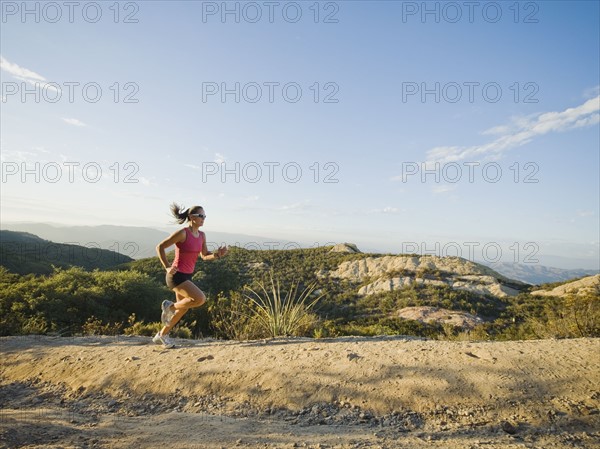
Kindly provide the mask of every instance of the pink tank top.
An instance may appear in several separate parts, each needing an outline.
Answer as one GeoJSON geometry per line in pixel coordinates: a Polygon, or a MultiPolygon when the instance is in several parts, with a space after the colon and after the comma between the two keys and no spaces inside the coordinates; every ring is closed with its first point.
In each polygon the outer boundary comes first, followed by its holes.
{"type": "Polygon", "coordinates": [[[172,266],[176,267],[179,272],[190,274],[194,272],[195,266],[198,256],[202,249],[203,245],[203,233],[200,232],[199,237],[194,237],[189,227],[188,228],[184,228],[186,233],[186,238],[184,242],[176,243],[175,256],[172,266]]]}

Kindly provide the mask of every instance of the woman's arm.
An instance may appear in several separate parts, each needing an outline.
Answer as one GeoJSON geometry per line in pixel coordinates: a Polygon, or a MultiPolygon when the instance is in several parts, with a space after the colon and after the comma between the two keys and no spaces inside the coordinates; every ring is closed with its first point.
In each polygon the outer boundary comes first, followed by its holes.
{"type": "Polygon", "coordinates": [[[186,235],[185,230],[181,229],[182,230],[177,231],[157,245],[156,249],[159,259],[165,270],[170,271],[170,266],[166,254],[165,250],[174,244],[179,243],[185,241],[186,235]]]}
{"type": "Polygon", "coordinates": [[[206,244],[206,237],[204,233],[202,233],[203,235],[203,243],[202,250],[200,254],[201,258],[206,261],[208,261],[215,260],[224,256],[227,254],[227,248],[225,247],[219,247],[219,248],[216,253],[211,253],[213,252],[208,251],[206,244]]]}

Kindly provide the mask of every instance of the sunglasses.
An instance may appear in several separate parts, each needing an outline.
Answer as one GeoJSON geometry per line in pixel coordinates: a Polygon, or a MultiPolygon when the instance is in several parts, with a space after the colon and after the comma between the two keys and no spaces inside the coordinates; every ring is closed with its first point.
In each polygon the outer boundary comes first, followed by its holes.
{"type": "Polygon", "coordinates": [[[202,214],[190,214],[190,216],[192,216],[204,219],[206,218],[206,215],[202,214]]]}

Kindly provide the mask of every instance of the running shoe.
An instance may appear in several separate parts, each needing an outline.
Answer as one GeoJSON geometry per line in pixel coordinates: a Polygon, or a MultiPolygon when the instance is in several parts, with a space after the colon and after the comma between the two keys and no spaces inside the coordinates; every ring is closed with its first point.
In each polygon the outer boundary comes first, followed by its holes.
{"type": "Polygon", "coordinates": [[[164,300],[162,303],[161,307],[162,311],[161,317],[161,321],[163,325],[167,326],[173,317],[175,313],[175,312],[171,311],[170,308],[174,303],[172,301],[168,300],[164,300]]]}
{"type": "Polygon", "coordinates": [[[152,341],[156,344],[162,344],[164,348],[168,349],[176,347],[175,346],[175,345],[168,336],[161,336],[159,332],[153,337],[152,341]]]}

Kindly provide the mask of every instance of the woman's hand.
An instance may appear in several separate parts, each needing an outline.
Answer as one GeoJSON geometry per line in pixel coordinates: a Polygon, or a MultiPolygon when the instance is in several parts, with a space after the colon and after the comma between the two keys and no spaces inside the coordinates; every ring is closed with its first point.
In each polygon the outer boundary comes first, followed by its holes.
{"type": "Polygon", "coordinates": [[[176,273],[177,272],[177,268],[173,266],[170,266],[166,268],[167,273],[172,275],[176,273]]]}

